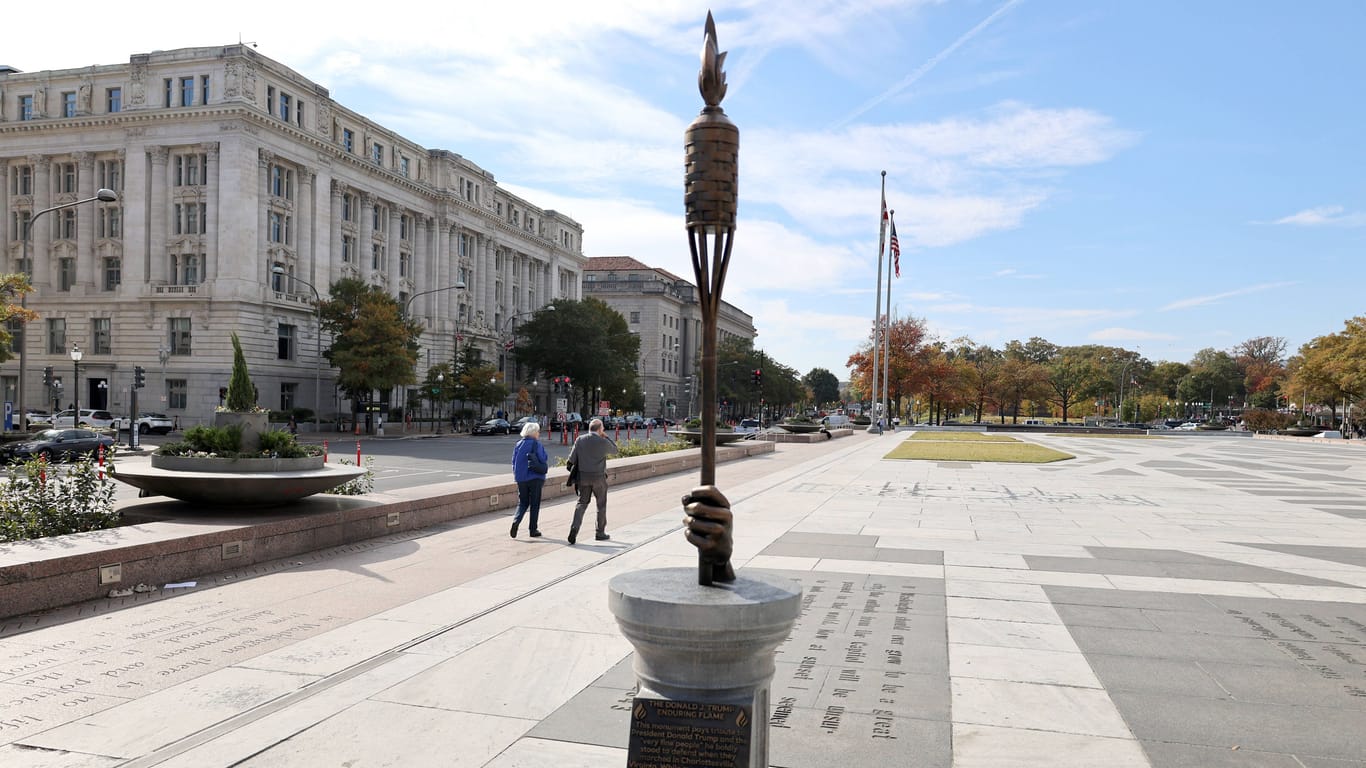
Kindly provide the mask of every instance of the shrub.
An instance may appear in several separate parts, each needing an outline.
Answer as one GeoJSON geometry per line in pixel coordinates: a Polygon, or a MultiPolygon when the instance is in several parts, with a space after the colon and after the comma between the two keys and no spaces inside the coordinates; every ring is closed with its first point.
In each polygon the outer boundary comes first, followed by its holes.
{"type": "Polygon", "coordinates": [[[1257,432],[1266,432],[1284,429],[1291,425],[1294,421],[1294,417],[1267,409],[1251,409],[1243,412],[1243,419],[1246,429],[1257,432]]]}
{"type": "Polygon", "coordinates": [[[243,450],[241,444],[242,430],[240,425],[232,424],[219,427],[204,425],[195,426],[185,432],[183,440],[162,445],[156,453],[165,456],[193,456],[227,458],[259,458],[264,457],[287,458],[299,458],[322,455],[322,447],[298,443],[292,433],[281,430],[262,432],[255,450],[243,450]]]}
{"type": "Polygon", "coordinates": [[[304,445],[297,442],[294,435],[290,432],[277,430],[264,432],[259,437],[259,452],[255,455],[282,458],[302,458],[321,455],[321,448],[317,446],[304,445]]]}
{"type": "MultiPolygon", "coordinates": [[[[689,430],[700,430],[702,426],[701,418],[691,418],[683,426],[689,430]]],[[[716,427],[718,431],[733,431],[733,427],[719,420],[717,420],[716,427]]]]}
{"type": "MultiPolygon", "coordinates": [[[[38,459],[7,467],[7,481],[0,490],[0,542],[15,541],[105,529],[119,525],[119,515],[114,509],[115,488],[112,481],[100,478],[96,459],[88,456],[78,460],[63,471],[38,459]]],[[[106,453],[106,469],[112,467],[114,450],[106,453]]]]}
{"type": "Polygon", "coordinates": [[[249,376],[245,359],[238,336],[234,331],[231,336],[234,355],[232,374],[227,388],[226,405],[227,411],[244,412],[252,412],[256,410],[256,397],[254,387],[249,376]]]}

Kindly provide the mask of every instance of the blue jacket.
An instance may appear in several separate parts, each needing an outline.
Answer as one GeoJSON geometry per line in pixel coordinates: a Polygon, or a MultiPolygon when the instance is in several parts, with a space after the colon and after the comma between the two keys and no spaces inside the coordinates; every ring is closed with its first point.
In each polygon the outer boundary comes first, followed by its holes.
{"type": "Polygon", "coordinates": [[[545,480],[545,475],[531,472],[529,467],[528,454],[534,453],[544,462],[548,465],[548,456],[540,440],[531,438],[523,438],[515,445],[512,457],[512,462],[515,481],[520,482],[525,482],[533,480],[545,480]]]}

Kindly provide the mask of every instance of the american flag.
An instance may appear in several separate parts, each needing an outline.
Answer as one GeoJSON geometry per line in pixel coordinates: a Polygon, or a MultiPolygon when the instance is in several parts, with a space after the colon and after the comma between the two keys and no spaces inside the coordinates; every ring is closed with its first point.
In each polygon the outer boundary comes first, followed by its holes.
{"type": "Polygon", "coordinates": [[[899,278],[900,274],[899,263],[900,250],[898,237],[896,231],[894,219],[891,221],[890,234],[890,251],[893,261],[895,276],[899,278]]]}

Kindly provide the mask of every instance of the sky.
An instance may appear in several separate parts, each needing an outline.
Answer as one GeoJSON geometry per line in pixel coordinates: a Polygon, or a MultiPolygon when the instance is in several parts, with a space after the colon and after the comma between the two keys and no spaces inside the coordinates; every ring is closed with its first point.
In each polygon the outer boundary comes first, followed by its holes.
{"type": "MultiPolygon", "coordinates": [[[[891,314],[921,318],[936,338],[1002,345],[1037,336],[1059,345],[1103,344],[1137,350],[1152,361],[1187,361],[1201,348],[1229,349],[1254,336],[1284,337],[1291,352],[1366,310],[1366,3],[1355,0],[1301,2],[1033,0],[775,0],[604,2],[451,3],[439,10],[378,11],[374,4],[337,0],[315,15],[302,4],[232,3],[232,14],[188,24],[183,4],[149,0],[134,14],[111,13],[83,0],[62,5],[101,20],[48,35],[6,35],[0,61],[25,71],[127,62],[132,53],[245,42],[325,87],[338,102],[429,148],[455,151],[489,171],[512,193],[581,222],[587,256],[628,256],[688,278],[693,275],[683,218],[683,133],[703,105],[696,83],[707,10],[714,12],[729,88],[722,106],[741,131],[739,216],[723,298],[752,315],[765,354],[803,374],[818,366],[846,379],[848,356],[867,342],[878,304],[881,175],[900,241],[900,277],[891,279],[891,314]]],[[[44,8],[31,4],[5,12],[23,30],[54,23],[44,8]]]]}

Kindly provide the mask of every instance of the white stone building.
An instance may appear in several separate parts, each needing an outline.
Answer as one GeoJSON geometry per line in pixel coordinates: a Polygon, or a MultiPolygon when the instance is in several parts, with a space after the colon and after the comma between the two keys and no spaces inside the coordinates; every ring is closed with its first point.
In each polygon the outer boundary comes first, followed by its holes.
{"type": "MultiPolygon", "coordinates": [[[[696,367],[701,354],[701,310],[695,285],[690,281],[659,268],[651,267],[631,257],[596,257],[588,259],[583,274],[583,295],[601,300],[626,318],[629,330],[640,337],[640,357],[637,363],[644,399],[644,415],[682,418],[700,411],[696,397],[696,367]]],[[[751,341],[757,336],[752,317],[723,299],[718,319],[717,338],[718,344],[733,336],[751,341]]]]}
{"type": "MultiPolygon", "coordinates": [[[[21,374],[26,407],[52,407],[51,391],[42,384],[45,366],[66,383],[60,404],[73,400],[71,346],[80,345],[79,398],[82,406],[126,410],[134,365],[147,369],[139,407],[178,416],[182,426],[208,421],[231,372],[230,331],[239,334],[262,407],[314,407],[327,419],[350,408],[336,393],[334,371],[317,354],[321,340],[312,302],[338,278],[353,277],[382,286],[426,326],[418,368],[452,359],[458,336],[493,361],[511,318],[561,298],[580,299],[582,227],[566,215],[538,208],[498,187],[492,174],[452,151],[423,148],[331,100],[326,88],[243,45],[134,54],[127,64],[35,72],[0,67],[0,249],[8,272],[31,271],[34,290],[26,304],[41,315],[22,332],[11,326],[25,354],[0,365],[0,396],[19,407],[21,374]],[[119,193],[117,203],[91,202],[46,212],[32,228],[31,252],[24,243],[32,216],[55,206],[90,199],[103,187],[119,193]]],[[[375,394],[401,406],[402,392],[375,394]]]]}

